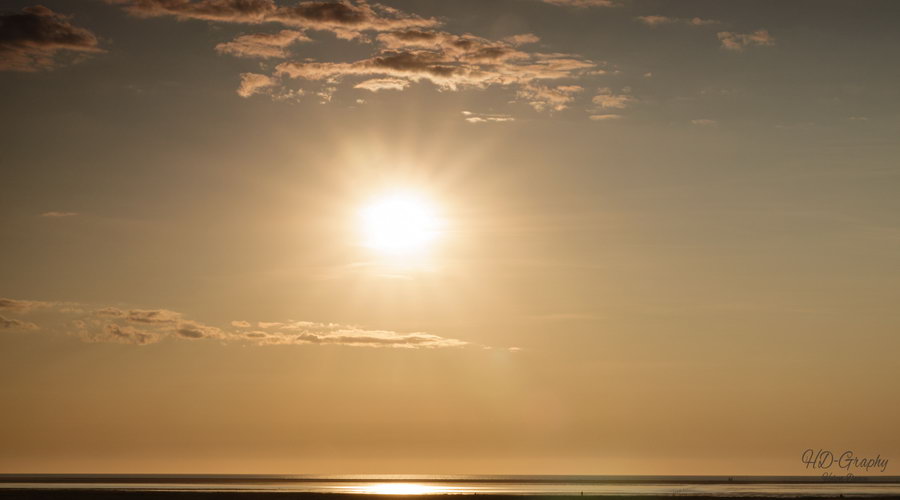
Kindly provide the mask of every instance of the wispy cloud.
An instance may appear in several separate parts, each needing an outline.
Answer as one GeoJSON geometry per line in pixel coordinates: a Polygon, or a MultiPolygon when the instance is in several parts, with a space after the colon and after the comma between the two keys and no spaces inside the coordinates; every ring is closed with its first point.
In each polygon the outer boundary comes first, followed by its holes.
{"type": "Polygon", "coordinates": [[[732,51],[743,51],[746,47],[753,46],[775,46],[775,38],[768,33],[764,28],[747,34],[723,31],[716,34],[722,45],[722,48],[732,51]]]}
{"type": "Polygon", "coordinates": [[[614,7],[618,5],[615,1],[611,0],[541,0],[545,3],[556,5],[582,8],[591,7],[614,7]]]}
{"type": "Polygon", "coordinates": [[[48,211],[50,212],[45,212],[41,214],[40,213],[41,217],[56,218],[61,218],[78,216],[79,214],[75,212],[48,211]]]}
{"type": "Polygon", "coordinates": [[[722,23],[720,21],[712,19],[704,19],[699,17],[687,18],[680,18],[657,15],[646,15],[634,18],[638,21],[649,26],[657,26],[669,24],[682,24],[692,26],[704,26],[720,24],[722,23]]]}
{"type": "Polygon", "coordinates": [[[528,83],[522,86],[519,90],[517,95],[527,101],[535,110],[540,112],[548,110],[559,111],[565,110],[575,98],[576,94],[583,92],[583,87],[576,85],[564,85],[552,87],[544,85],[528,83]]]}
{"type": "Polygon", "coordinates": [[[237,92],[241,97],[247,98],[259,93],[263,90],[278,85],[278,81],[267,75],[254,73],[241,73],[241,82],[237,92]]]}
{"type": "Polygon", "coordinates": [[[502,114],[490,114],[478,113],[470,111],[463,111],[462,114],[466,122],[474,124],[485,123],[502,123],[515,121],[513,116],[502,114]]]}
{"type": "Polygon", "coordinates": [[[303,32],[286,29],[274,34],[264,33],[251,34],[240,36],[232,41],[218,44],[215,48],[218,52],[244,58],[285,58],[289,56],[287,48],[294,43],[312,41],[303,32]]]}
{"type": "Polygon", "coordinates": [[[74,53],[82,56],[93,53],[105,52],[99,46],[98,39],[92,32],[71,23],[71,16],[61,14],[41,5],[23,8],[21,12],[0,14],[0,71],[10,71],[29,72],[54,69],[62,64],[59,53],[74,53]]]}
{"type": "Polygon", "coordinates": [[[87,342],[109,342],[140,345],[152,344],[168,339],[197,340],[214,340],[262,345],[341,345],[354,347],[429,348],[462,347],[469,344],[465,341],[443,337],[425,332],[399,332],[381,329],[369,329],[354,325],[305,321],[257,322],[255,326],[248,321],[236,320],[223,328],[186,318],[184,314],[166,309],[124,309],[116,307],[93,308],[69,303],[43,302],[0,298],[0,308],[18,316],[38,316],[39,318],[18,319],[0,316],[0,329],[38,329],[38,323],[46,324],[45,331],[61,331],[78,337],[87,342]]]}
{"type": "Polygon", "coordinates": [[[506,37],[503,40],[511,45],[516,46],[536,43],[540,41],[540,39],[537,35],[530,33],[525,33],[523,34],[519,34],[506,37]]]}
{"type": "Polygon", "coordinates": [[[713,119],[709,119],[703,118],[705,119],[694,119],[690,121],[693,125],[709,127],[714,127],[718,126],[718,121],[713,119]]]}
{"type": "Polygon", "coordinates": [[[597,93],[592,99],[593,104],[602,110],[617,109],[625,109],[638,100],[630,94],[630,89],[626,88],[618,93],[613,92],[610,88],[600,88],[597,93]]]}

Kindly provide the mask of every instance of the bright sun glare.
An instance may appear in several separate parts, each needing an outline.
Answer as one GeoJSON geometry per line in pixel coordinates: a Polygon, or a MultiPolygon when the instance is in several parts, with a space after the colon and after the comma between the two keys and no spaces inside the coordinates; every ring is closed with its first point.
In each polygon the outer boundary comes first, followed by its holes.
{"type": "Polygon", "coordinates": [[[448,493],[451,491],[442,487],[410,483],[382,483],[371,485],[364,488],[362,492],[367,494],[384,495],[422,495],[444,493],[448,493]]]}
{"type": "Polygon", "coordinates": [[[440,223],[432,205],[421,196],[410,193],[395,193],[374,200],[361,210],[361,223],[365,246],[389,254],[410,254],[423,251],[436,239],[440,231],[440,223]]]}

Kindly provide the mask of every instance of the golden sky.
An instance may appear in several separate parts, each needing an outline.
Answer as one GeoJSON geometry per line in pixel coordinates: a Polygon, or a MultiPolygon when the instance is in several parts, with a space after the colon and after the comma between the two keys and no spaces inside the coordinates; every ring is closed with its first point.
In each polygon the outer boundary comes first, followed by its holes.
{"type": "Polygon", "coordinates": [[[900,33],[900,4],[889,1],[426,0],[340,1],[278,0],[10,0],[0,8],[0,333],[0,472],[289,473],[804,474],[803,450],[819,448],[899,458],[900,302],[900,33]]]}

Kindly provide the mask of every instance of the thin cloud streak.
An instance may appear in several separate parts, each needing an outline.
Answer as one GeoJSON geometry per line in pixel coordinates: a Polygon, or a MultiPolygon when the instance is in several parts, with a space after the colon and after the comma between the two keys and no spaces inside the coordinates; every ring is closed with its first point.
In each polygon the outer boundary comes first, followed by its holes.
{"type": "Polygon", "coordinates": [[[397,78],[377,78],[363,81],[354,86],[354,88],[367,90],[371,92],[377,92],[385,90],[396,90],[398,91],[406,89],[411,83],[410,81],[397,78]]]}
{"type": "Polygon", "coordinates": [[[467,111],[463,111],[462,114],[466,122],[474,124],[485,123],[506,123],[515,121],[513,116],[501,114],[486,114],[467,111]]]}
{"type": "Polygon", "coordinates": [[[45,212],[41,214],[40,213],[41,217],[54,218],[62,218],[78,216],[79,214],[75,212],[70,212],[48,211],[50,212],[45,212]]]}
{"type": "Polygon", "coordinates": [[[541,0],[545,3],[555,5],[581,8],[594,7],[614,7],[619,5],[615,1],[611,0],[541,0]]]}
{"type": "MultiPolygon", "coordinates": [[[[170,339],[197,341],[202,340],[249,343],[260,345],[339,345],[352,347],[401,348],[407,349],[463,347],[470,344],[461,340],[443,337],[425,332],[400,332],[378,329],[368,329],[352,325],[303,321],[271,322],[258,322],[255,327],[250,322],[234,320],[227,329],[185,318],[182,313],[165,309],[123,309],[115,307],[90,308],[67,303],[42,302],[0,298],[0,308],[18,316],[36,314],[41,309],[40,316],[46,320],[45,331],[62,331],[87,342],[147,345],[170,339]]],[[[0,315],[0,329],[39,330],[38,323],[0,315]]]]}
{"type": "Polygon", "coordinates": [[[619,114],[596,114],[588,116],[591,121],[604,121],[617,120],[622,118],[623,116],[619,114]]]}
{"type": "Polygon", "coordinates": [[[695,27],[722,24],[720,21],[712,19],[704,19],[699,17],[687,18],[679,18],[657,15],[646,15],[634,18],[638,21],[652,27],[669,24],[683,24],[695,27]]]}

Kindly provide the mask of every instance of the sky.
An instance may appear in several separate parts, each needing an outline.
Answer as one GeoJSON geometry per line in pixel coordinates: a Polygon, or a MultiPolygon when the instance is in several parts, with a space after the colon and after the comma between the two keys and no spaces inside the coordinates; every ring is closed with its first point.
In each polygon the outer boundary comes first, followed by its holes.
{"type": "Polygon", "coordinates": [[[5,0],[0,8],[0,438],[0,473],[814,474],[800,460],[807,448],[899,459],[900,289],[900,4],[892,1],[606,0],[151,0],[5,0]]]}

